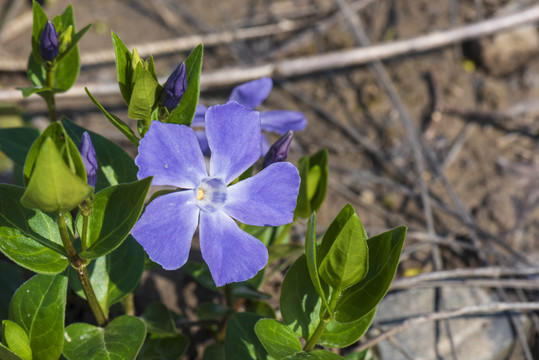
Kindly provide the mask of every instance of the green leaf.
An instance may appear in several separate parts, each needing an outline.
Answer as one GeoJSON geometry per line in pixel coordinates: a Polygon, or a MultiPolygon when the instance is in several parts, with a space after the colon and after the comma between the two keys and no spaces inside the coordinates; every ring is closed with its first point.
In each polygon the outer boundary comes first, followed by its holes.
{"type": "Polygon", "coordinates": [[[141,320],[143,320],[146,326],[148,333],[163,335],[168,335],[172,336],[177,334],[177,330],[175,324],[174,319],[170,310],[163,304],[159,302],[153,302],[146,307],[140,317],[141,320]]]}
{"type": "Polygon", "coordinates": [[[187,352],[190,341],[185,335],[180,334],[176,334],[173,336],[165,336],[154,334],[150,334],[146,339],[137,358],[139,360],[178,360],[187,352]]]}
{"type": "MultiPolygon", "coordinates": [[[[122,300],[136,288],[144,271],[145,253],[141,246],[130,235],[116,250],[104,256],[98,258],[87,266],[87,270],[98,301],[105,313],[108,313],[109,308],[114,304],[122,300]]],[[[85,298],[84,292],[81,286],[75,271],[69,271],[71,286],[78,295],[85,298]]]]}
{"type": "Polygon", "coordinates": [[[8,348],[2,344],[0,342],[0,359],[5,360],[25,360],[23,359],[15,354],[15,353],[8,348]]]}
{"type": "Polygon", "coordinates": [[[139,139],[127,124],[119,118],[114,115],[109,113],[95,98],[85,86],[86,92],[94,104],[113,125],[124,134],[131,143],[137,147],[139,143],[139,139]]]}
{"type": "MultiPolygon", "coordinates": [[[[91,213],[88,219],[87,246],[87,250],[80,253],[81,258],[86,259],[95,259],[105,255],[119,246],[127,236],[135,224],[139,217],[148,191],[153,178],[149,177],[129,184],[121,184],[107,188],[97,193],[94,198],[91,213]]],[[[79,214],[77,218],[77,225],[80,234],[82,231],[82,216],[79,214]]]]}
{"type": "Polygon", "coordinates": [[[32,360],[32,349],[30,348],[30,344],[28,336],[24,330],[24,329],[14,322],[7,320],[2,321],[3,338],[2,342],[7,345],[7,347],[21,358],[25,360],[32,360]]]}
{"type": "Polygon", "coordinates": [[[196,280],[199,284],[203,286],[207,289],[215,292],[219,291],[214,282],[208,267],[205,263],[193,262],[189,262],[184,265],[180,268],[196,280]]]}
{"type": "Polygon", "coordinates": [[[309,352],[300,352],[290,356],[283,359],[285,360],[340,360],[345,359],[339,355],[326,350],[317,349],[309,352]]]}
{"type": "Polygon", "coordinates": [[[39,3],[34,0],[33,3],[33,17],[32,40],[32,50],[33,56],[41,62],[43,62],[39,53],[40,36],[48,20],[48,18],[46,14],[42,8],[39,3]]]}
{"type": "Polygon", "coordinates": [[[220,319],[233,313],[233,310],[226,306],[209,302],[204,302],[198,306],[196,310],[197,316],[200,320],[211,320],[220,319]]]}
{"type": "Polygon", "coordinates": [[[276,312],[274,308],[266,302],[263,301],[251,300],[246,304],[245,309],[245,311],[258,314],[266,318],[271,318],[275,319],[276,317],[276,312]]]}
{"type": "Polygon", "coordinates": [[[54,92],[54,89],[44,86],[36,86],[32,87],[28,87],[18,88],[16,89],[21,90],[24,99],[34,94],[36,94],[44,92],[54,92]]]}
{"type": "Polygon", "coordinates": [[[128,116],[132,119],[149,120],[154,107],[156,103],[157,93],[160,85],[158,83],[153,77],[151,73],[148,69],[144,69],[136,76],[128,108],[128,116]]]}
{"type": "Polygon", "coordinates": [[[23,283],[23,279],[21,274],[20,269],[13,264],[5,261],[0,261],[0,289],[2,289],[0,292],[0,319],[6,319],[8,314],[9,304],[12,296],[15,292],[18,287],[23,283]]]}
{"type": "Polygon", "coordinates": [[[49,137],[45,138],[37,156],[33,170],[25,192],[21,199],[21,203],[28,208],[36,208],[44,211],[55,212],[61,212],[68,211],[74,208],[83,201],[93,192],[93,188],[78,176],[74,174],[64,161],[53,140],[49,137]]]}
{"type": "Polygon", "coordinates": [[[273,319],[261,319],[256,324],[254,329],[258,338],[270,356],[280,359],[298,352],[302,351],[302,347],[300,341],[294,332],[287,326],[273,319]]]}
{"type": "Polygon", "coordinates": [[[322,149],[311,157],[305,156],[300,159],[298,163],[298,169],[300,174],[301,180],[295,214],[296,217],[307,218],[314,212],[318,210],[323,202],[327,191],[329,171],[328,168],[328,149],[322,149]]]}
{"type": "Polygon", "coordinates": [[[67,55],[76,47],[78,43],[81,39],[84,34],[91,28],[92,24],[89,24],[86,26],[78,32],[77,32],[71,37],[71,41],[65,50],[59,54],[57,58],[54,60],[57,62],[61,62],[65,57],[67,55]]]}
{"type": "Polygon", "coordinates": [[[67,285],[67,278],[64,274],[60,274],[53,276],[38,274],[31,278],[20,287],[12,298],[9,311],[9,319],[13,321],[22,327],[28,335],[34,360],[58,360],[62,351],[64,340],[64,325],[67,285]]]}
{"type": "Polygon", "coordinates": [[[206,347],[204,351],[203,360],[226,360],[225,353],[225,346],[219,343],[213,343],[206,347]]]}
{"type": "Polygon", "coordinates": [[[39,136],[39,131],[32,128],[21,127],[17,128],[6,128],[0,129],[0,149],[3,153],[17,164],[23,166],[28,152],[32,144],[39,136]]]}
{"type": "Polygon", "coordinates": [[[359,219],[352,206],[348,204],[341,211],[332,223],[325,234],[321,244],[320,255],[318,261],[320,262],[319,269],[320,275],[324,280],[328,284],[337,290],[342,290],[358,282],[366,276],[369,264],[367,241],[367,235],[359,219]]]}
{"type": "Polygon", "coordinates": [[[351,345],[364,336],[370,327],[376,313],[376,307],[373,310],[362,318],[352,322],[346,323],[340,323],[336,321],[330,321],[326,327],[324,332],[317,343],[323,346],[335,348],[343,348],[351,345]]]}
{"type": "Polygon", "coordinates": [[[234,313],[229,319],[226,332],[225,347],[226,359],[251,359],[264,360],[269,358],[265,350],[254,331],[255,324],[263,317],[256,314],[242,312],[244,313],[234,313]]]}
{"type": "MultiPolygon", "coordinates": [[[[133,86],[132,83],[132,65],[131,67],[132,56],[130,52],[118,36],[112,31],[112,40],[115,53],[116,65],[118,82],[121,94],[125,102],[129,105],[130,100],[133,86]]],[[[91,99],[93,97],[90,95],[91,99]]]]}
{"type": "Polygon", "coordinates": [[[65,344],[63,350],[63,355],[69,360],[100,360],[104,359],[127,360],[134,360],[136,357],[144,341],[146,333],[145,325],[143,321],[135,317],[125,315],[117,317],[113,320],[104,328],[97,327],[86,323],[75,323],[68,326],[65,330],[65,344]]]}
{"type": "Polygon", "coordinates": [[[78,147],[84,130],[88,132],[91,138],[96,154],[96,158],[98,165],[98,171],[96,189],[98,191],[104,188],[122,183],[129,183],[137,180],[138,167],[135,165],[134,161],[122,148],[106,138],[96,133],[87,130],[77,125],[63,116],[62,123],[67,133],[78,147]]]}
{"type": "Polygon", "coordinates": [[[365,278],[357,284],[343,291],[335,309],[336,313],[336,319],[343,323],[357,320],[363,317],[373,310],[383,298],[389,288],[395,274],[404,242],[406,233],[406,228],[401,226],[371,238],[367,242],[369,250],[369,269],[365,278]]]}
{"type": "Polygon", "coordinates": [[[364,351],[347,354],[345,357],[346,360],[372,360],[374,359],[371,354],[370,349],[365,349],[364,351]]]}
{"type": "Polygon", "coordinates": [[[64,271],[68,264],[67,255],[64,250],[55,220],[48,215],[38,210],[28,209],[20,205],[20,200],[24,192],[24,188],[0,183],[0,249],[6,256],[19,265],[32,271],[44,274],[56,274],[64,271]]]}
{"type": "Polygon", "coordinates": [[[326,296],[321,284],[318,271],[317,251],[316,232],[316,214],[313,212],[308,221],[306,234],[305,239],[305,253],[309,274],[313,285],[316,291],[321,298],[325,309],[329,309],[328,310],[333,317],[333,309],[330,309],[327,300],[326,296]]]}
{"type": "Polygon", "coordinates": [[[190,126],[194,117],[199,98],[200,88],[200,75],[202,70],[203,50],[203,45],[199,44],[190,54],[185,61],[187,73],[186,86],[186,90],[181,99],[179,104],[170,114],[167,121],[169,123],[182,124],[188,126],[190,126]]]}

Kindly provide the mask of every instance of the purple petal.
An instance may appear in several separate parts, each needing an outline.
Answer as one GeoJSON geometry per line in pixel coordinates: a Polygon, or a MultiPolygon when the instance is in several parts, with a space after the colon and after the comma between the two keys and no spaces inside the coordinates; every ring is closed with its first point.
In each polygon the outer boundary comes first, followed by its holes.
{"type": "Polygon", "coordinates": [[[264,77],[262,78],[245,83],[238,86],[233,89],[228,101],[234,101],[249,108],[253,109],[261,104],[268,96],[272,89],[273,83],[270,77],[264,77]]]}
{"type": "Polygon", "coordinates": [[[81,156],[86,172],[87,176],[87,183],[94,188],[95,188],[97,181],[97,174],[98,164],[94,147],[89,134],[86,130],[82,135],[81,140],[79,147],[79,152],[81,156]]]}
{"type": "Polygon", "coordinates": [[[145,211],[130,233],[142,246],[148,254],[151,260],[161,265],[164,269],[171,270],[179,268],[187,262],[192,239],[198,223],[199,208],[196,204],[196,198],[194,190],[186,190],[160,196],[147,205],[145,211]]]}
{"type": "Polygon", "coordinates": [[[235,219],[245,224],[263,226],[276,226],[286,224],[292,222],[298,194],[300,182],[299,172],[291,163],[285,162],[281,162],[272,164],[251,178],[246,179],[228,187],[226,203],[222,210],[235,219]]]}
{"type": "Polygon", "coordinates": [[[208,156],[210,155],[210,151],[206,134],[207,133],[203,130],[195,130],[195,134],[199,143],[199,145],[204,155],[208,156]]]}
{"type": "Polygon", "coordinates": [[[262,134],[261,139],[261,155],[264,156],[266,155],[270,148],[270,144],[268,139],[266,135],[264,134],[262,134]]]}
{"type": "Polygon", "coordinates": [[[306,127],[307,121],[303,113],[298,111],[278,110],[272,110],[270,111],[265,111],[261,112],[261,126],[263,130],[270,132],[274,132],[282,135],[288,131],[291,130],[295,131],[302,130],[306,127]]]}
{"type": "Polygon", "coordinates": [[[171,185],[183,188],[195,188],[203,177],[207,177],[207,173],[205,161],[195,134],[192,129],[183,125],[171,124],[167,124],[157,121],[153,121],[148,131],[140,142],[139,147],[139,154],[134,161],[139,168],[138,175],[139,180],[148,176],[153,176],[152,185],[171,185]]]}
{"type": "Polygon", "coordinates": [[[209,108],[206,114],[206,134],[211,153],[210,164],[210,176],[220,178],[227,184],[229,183],[250,167],[260,157],[261,151],[261,135],[259,113],[233,102],[222,105],[218,105],[209,108]]]}
{"type": "Polygon", "coordinates": [[[220,287],[228,283],[244,281],[254,277],[266,264],[268,260],[268,253],[264,244],[256,238],[240,229],[233,219],[218,209],[217,211],[212,212],[200,211],[200,226],[199,230],[201,254],[208,265],[216,286],[220,287]]]}
{"type": "Polygon", "coordinates": [[[196,109],[194,118],[191,124],[191,127],[204,127],[205,125],[205,115],[207,111],[207,107],[204,106],[199,104],[196,109]]]}

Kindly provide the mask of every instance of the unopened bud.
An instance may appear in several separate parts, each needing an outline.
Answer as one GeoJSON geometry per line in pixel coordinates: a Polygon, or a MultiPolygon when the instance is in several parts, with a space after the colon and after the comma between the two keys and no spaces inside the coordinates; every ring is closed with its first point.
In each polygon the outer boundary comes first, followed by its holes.
{"type": "Polygon", "coordinates": [[[186,70],[186,66],[183,61],[173,72],[169,77],[163,87],[161,95],[161,102],[164,107],[169,111],[173,110],[179,104],[182,97],[186,89],[186,81],[187,75],[186,70]]]}
{"type": "Polygon", "coordinates": [[[86,170],[87,178],[87,184],[95,188],[97,180],[97,173],[98,165],[95,150],[88,132],[85,131],[82,136],[81,141],[79,147],[79,152],[86,170]]]}
{"type": "Polygon", "coordinates": [[[288,155],[293,136],[293,131],[289,130],[270,147],[264,158],[263,164],[263,168],[265,168],[273,163],[285,161],[288,155]]]}
{"type": "Polygon", "coordinates": [[[52,61],[58,55],[59,51],[58,38],[58,34],[53,23],[49,20],[45,26],[40,36],[39,52],[42,59],[48,61],[52,61]]]}

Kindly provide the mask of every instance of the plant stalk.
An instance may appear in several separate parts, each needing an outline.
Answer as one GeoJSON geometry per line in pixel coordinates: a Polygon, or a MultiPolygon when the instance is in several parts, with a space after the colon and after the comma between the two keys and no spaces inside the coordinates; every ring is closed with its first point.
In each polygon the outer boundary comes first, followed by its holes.
{"type": "Polygon", "coordinates": [[[331,315],[334,311],[337,301],[343,289],[339,289],[334,291],[329,302],[328,306],[331,310],[331,313],[330,312],[329,309],[325,309],[321,318],[315,330],[311,336],[308,340],[304,348],[304,351],[309,351],[313,350],[324,331],[327,325],[332,319],[331,315]]]}
{"type": "Polygon", "coordinates": [[[108,320],[101,307],[98,301],[90,281],[86,268],[86,264],[79,256],[71,241],[66,224],[66,218],[64,213],[60,211],[58,218],[58,226],[61,238],[65,249],[68,255],[68,258],[71,265],[76,271],[83,290],[90,307],[99,326],[103,327],[107,325],[108,320]]]}
{"type": "MultiPolygon", "coordinates": [[[[52,123],[57,121],[57,115],[55,101],[55,95],[52,90],[46,93],[43,97],[47,105],[49,113],[49,121],[52,123]]],[[[54,85],[54,78],[56,65],[51,66],[45,66],[46,70],[46,86],[52,89],[54,85]]]]}

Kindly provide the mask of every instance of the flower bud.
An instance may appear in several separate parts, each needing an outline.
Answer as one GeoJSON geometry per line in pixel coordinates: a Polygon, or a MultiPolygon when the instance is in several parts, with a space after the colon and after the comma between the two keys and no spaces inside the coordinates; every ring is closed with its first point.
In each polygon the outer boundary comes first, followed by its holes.
{"type": "Polygon", "coordinates": [[[40,36],[39,52],[42,59],[47,61],[51,61],[59,54],[58,34],[53,23],[49,20],[45,26],[40,36]]]}
{"type": "Polygon", "coordinates": [[[81,141],[79,147],[79,151],[86,170],[87,176],[87,184],[95,188],[97,180],[97,172],[98,164],[96,158],[96,154],[89,134],[85,131],[82,136],[81,141]]]}
{"type": "Polygon", "coordinates": [[[263,168],[265,168],[273,163],[285,161],[287,157],[289,152],[290,146],[293,136],[293,132],[290,130],[287,132],[272,145],[266,154],[263,161],[263,168]]]}
{"type": "Polygon", "coordinates": [[[182,97],[186,89],[186,80],[187,76],[186,71],[186,66],[183,61],[173,72],[169,77],[163,87],[161,95],[161,102],[164,107],[169,111],[173,110],[179,104],[182,97]]]}

